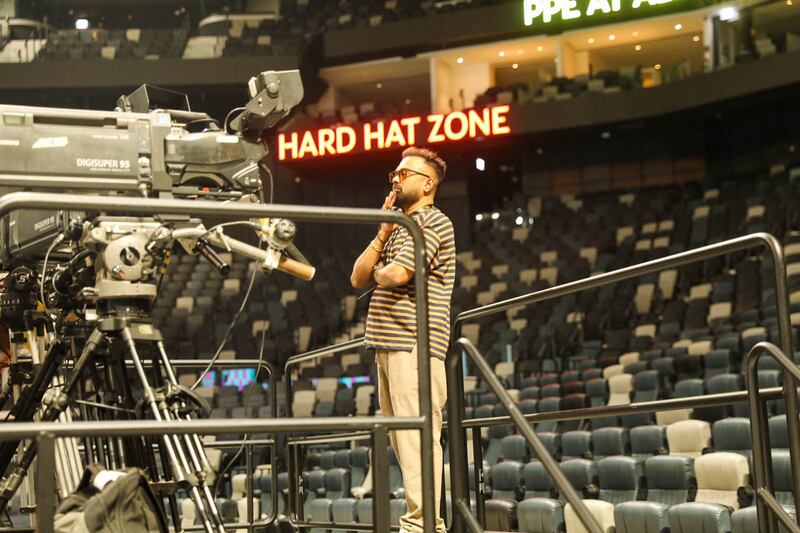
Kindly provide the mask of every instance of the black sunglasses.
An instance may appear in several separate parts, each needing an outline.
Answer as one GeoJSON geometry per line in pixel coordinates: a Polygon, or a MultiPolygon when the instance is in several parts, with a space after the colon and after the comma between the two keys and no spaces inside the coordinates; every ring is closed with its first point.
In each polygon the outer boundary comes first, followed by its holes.
{"type": "Polygon", "coordinates": [[[419,172],[406,168],[403,168],[389,172],[388,176],[388,180],[391,186],[395,177],[398,177],[400,182],[401,183],[409,177],[413,175],[420,175],[432,179],[432,177],[426,174],[419,172]]]}

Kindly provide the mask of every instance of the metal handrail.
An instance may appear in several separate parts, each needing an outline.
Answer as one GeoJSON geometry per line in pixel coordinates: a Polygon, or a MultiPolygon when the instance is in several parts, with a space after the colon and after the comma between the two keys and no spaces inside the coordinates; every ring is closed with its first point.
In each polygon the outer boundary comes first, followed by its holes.
{"type": "MultiPolygon", "coordinates": [[[[769,437],[765,422],[766,415],[764,399],[758,387],[758,362],[763,355],[768,355],[778,362],[786,374],[792,375],[795,380],[800,380],[800,368],[776,346],[768,342],[760,342],[753,347],[747,355],[746,363],[747,388],[749,393],[753,468],[753,483],[755,494],[759,531],[778,533],[776,517],[793,533],[800,533],[800,528],[774,498],[774,485],[769,437]]],[[[798,420],[798,412],[796,408],[790,409],[787,401],[786,412],[787,421],[792,419],[798,420]]],[[[794,396],[797,400],[797,387],[791,387],[785,394],[794,396]]],[[[798,454],[800,450],[790,447],[790,458],[798,454]]],[[[795,495],[799,489],[795,484],[795,495]]]]}
{"type": "MultiPolygon", "coordinates": [[[[21,192],[13,192],[0,197],[0,217],[18,209],[54,209],[139,214],[145,215],[164,214],[193,216],[214,215],[227,219],[282,218],[312,222],[346,222],[368,224],[379,222],[393,223],[406,228],[412,239],[414,247],[415,282],[417,294],[416,316],[418,325],[416,334],[418,363],[420,422],[421,442],[432,442],[432,413],[430,368],[429,364],[428,290],[426,277],[425,240],[421,228],[409,217],[400,211],[356,208],[268,204],[224,203],[202,200],[155,199],[132,197],[87,196],[83,195],[21,192]]],[[[421,446],[420,453],[423,508],[435,509],[433,446],[421,446]]],[[[435,533],[435,514],[428,512],[423,515],[423,529],[425,533],[435,533]]],[[[374,514],[382,521],[374,523],[377,529],[388,523],[388,511],[379,510],[374,514]]],[[[53,493],[52,487],[44,489],[43,502],[52,501],[53,493]]],[[[47,456],[53,442],[46,442],[40,453],[47,456]]],[[[43,464],[43,471],[54,470],[54,463],[43,464]]],[[[380,417],[367,417],[375,426],[380,417]]],[[[345,424],[341,429],[362,429],[345,424]]],[[[324,425],[315,429],[334,430],[324,425]]],[[[104,424],[103,429],[108,430],[111,426],[104,424]]],[[[287,432],[304,430],[296,429],[287,432]]]]}
{"type": "MultiPolygon", "coordinates": [[[[727,405],[733,403],[750,402],[750,396],[748,390],[689,397],[667,399],[608,406],[603,406],[525,414],[521,415],[530,424],[545,422],[558,422],[623,416],[637,414],[676,410],[701,408],[727,405]]],[[[514,424],[513,419],[509,416],[503,416],[465,419],[461,424],[464,429],[489,427],[514,424]]],[[[760,396],[766,400],[780,399],[783,395],[783,387],[772,387],[759,390],[760,396]]]]}
{"type": "MultiPolygon", "coordinates": [[[[402,430],[419,430],[425,423],[425,417],[330,417],[326,418],[302,418],[289,420],[261,419],[168,421],[149,420],[98,422],[94,421],[63,424],[56,422],[29,422],[0,425],[0,441],[11,440],[36,439],[38,448],[36,476],[37,522],[40,532],[53,532],[55,502],[55,486],[51,478],[55,471],[55,438],[104,436],[117,437],[203,434],[216,435],[231,433],[290,433],[304,431],[371,430],[374,442],[381,443],[386,451],[389,429],[402,430]]],[[[386,509],[374,509],[377,517],[374,524],[389,524],[388,501],[388,479],[382,479],[382,483],[376,483],[375,500],[386,502],[386,509]],[[385,485],[383,493],[379,495],[381,484],[385,485]]],[[[388,465],[388,457],[384,459],[388,465]]]]}
{"type": "MultiPolygon", "coordinates": [[[[514,401],[488,363],[473,344],[467,339],[462,337],[456,341],[467,354],[475,365],[480,374],[495,394],[513,421],[518,431],[525,439],[561,494],[572,507],[586,529],[591,533],[603,533],[603,530],[556,462],[524,417],[514,401]]],[[[462,507],[458,507],[459,511],[463,513],[462,507]]]]}
{"type": "MultiPolygon", "coordinates": [[[[754,233],[747,235],[575,281],[462,312],[456,319],[453,328],[453,339],[461,338],[461,329],[464,322],[547,300],[681,266],[744,250],[765,247],[771,256],[774,279],[780,343],[785,353],[794,353],[789,312],[789,302],[783,248],[775,237],[766,233],[754,233]]],[[[455,507],[469,509],[468,475],[465,431],[463,427],[464,407],[463,374],[461,359],[456,350],[450,350],[447,357],[448,419],[448,441],[450,448],[451,498],[455,507]],[[466,506],[457,505],[462,499],[466,506]]],[[[784,397],[787,411],[797,411],[798,398],[786,390],[796,389],[798,380],[790,372],[784,372],[784,397]]],[[[800,419],[789,417],[788,422],[790,446],[793,450],[800,450],[800,419]]],[[[791,456],[792,472],[795,487],[800,487],[800,452],[791,456]]],[[[462,532],[465,525],[461,513],[456,513],[453,518],[453,531],[462,532]]],[[[800,510],[800,489],[794,492],[795,505],[800,510]]]]}
{"type": "Polygon", "coordinates": [[[288,358],[284,366],[284,372],[287,373],[290,367],[303,362],[315,360],[319,358],[337,353],[361,346],[364,343],[365,337],[361,337],[330,346],[311,350],[288,358]]]}
{"type": "Polygon", "coordinates": [[[286,407],[287,417],[293,416],[292,403],[292,396],[293,388],[290,368],[303,362],[312,361],[355,348],[363,344],[365,337],[361,337],[330,346],[311,350],[288,358],[284,366],[284,374],[286,397],[286,407]]]}
{"type": "Polygon", "coordinates": [[[233,433],[242,434],[286,433],[305,432],[372,430],[375,426],[398,430],[419,430],[424,421],[424,417],[365,417],[308,417],[294,418],[290,420],[249,418],[243,419],[209,419],[185,421],[167,421],[145,420],[121,421],[79,421],[66,424],[55,422],[25,422],[6,424],[0,424],[0,441],[39,438],[44,432],[55,438],[104,436],[111,437],[142,436],[183,435],[191,434],[218,435],[233,433]]]}
{"type": "MultiPolygon", "coordinates": [[[[286,396],[286,414],[290,419],[293,415],[292,397],[293,393],[292,375],[290,371],[291,367],[298,365],[303,362],[315,360],[355,348],[363,344],[365,338],[361,337],[330,346],[311,350],[288,358],[284,366],[284,384],[286,396]]],[[[289,450],[287,468],[290,481],[289,494],[289,514],[292,524],[296,526],[305,523],[297,513],[302,513],[300,502],[300,462],[298,446],[292,446],[289,450]]]]}

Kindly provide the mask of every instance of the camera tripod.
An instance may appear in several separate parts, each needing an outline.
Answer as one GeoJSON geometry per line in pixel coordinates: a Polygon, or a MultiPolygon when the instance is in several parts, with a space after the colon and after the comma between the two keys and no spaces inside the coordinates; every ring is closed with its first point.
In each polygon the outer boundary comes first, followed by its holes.
{"type": "MultiPolygon", "coordinates": [[[[84,378],[90,376],[91,385],[102,386],[109,409],[129,418],[149,416],[156,420],[190,419],[194,407],[203,404],[194,394],[179,385],[165,350],[160,334],[153,326],[146,313],[134,311],[128,304],[122,312],[116,311],[100,317],[60,390],[52,395],[41,420],[56,421],[78,397],[86,394],[84,378]],[[141,402],[137,402],[127,376],[126,360],[132,361],[142,394],[141,402]],[[142,355],[145,351],[151,353],[150,364],[155,386],[151,385],[142,355]]],[[[198,435],[163,435],[158,447],[162,465],[158,464],[148,440],[134,437],[116,440],[99,439],[85,447],[87,461],[100,461],[111,469],[135,466],[146,469],[154,480],[160,477],[162,494],[169,497],[173,523],[180,524],[174,493],[176,488],[184,489],[196,505],[200,522],[208,532],[221,533],[225,531],[211,491],[205,483],[206,474],[211,468],[198,435]]],[[[19,489],[37,453],[36,443],[32,442],[25,451],[0,494],[0,511],[19,489]]],[[[51,367],[57,365],[63,357],[61,341],[56,341],[48,354],[51,367]]]]}
{"type": "MultiPolygon", "coordinates": [[[[189,420],[199,410],[209,410],[205,402],[191,390],[179,384],[165,349],[161,334],[153,325],[151,307],[157,295],[157,273],[165,267],[173,242],[178,241],[189,251],[203,256],[223,274],[231,269],[210,247],[209,242],[259,262],[262,268],[280,270],[308,280],[314,275],[313,267],[284,257],[281,252],[291,244],[295,227],[290,221],[279,218],[257,226],[268,247],[262,249],[223,235],[220,228],[209,232],[195,220],[179,220],[166,224],[150,218],[100,217],[84,224],[78,244],[90,253],[94,272],[90,282],[78,290],[83,301],[95,302],[96,320],[84,314],[71,325],[62,320],[32,387],[36,393],[25,398],[25,410],[33,416],[42,397],[45,408],[40,420],[53,422],[68,413],[71,407],[77,405],[81,418],[97,420],[151,418],[158,421],[189,420]],[[58,371],[68,352],[73,353],[74,365],[61,381],[58,371]],[[129,361],[135,372],[128,376],[129,361]],[[52,384],[56,390],[44,392],[52,384]]],[[[167,499],[173,524],[180,527],[176,494],[177,489],[184,490],[195,504],[198,519],[207,533],[224,533],[225,529],[212,492],[206,482],[206,477],[213,472],[199,435],[165,435],[157,439],[138,437],[114,438],[97,437],[84,439],[84,463],[97,462],[112,470],[136,466],[146,470],[156,493],[167,499]]],[[[19,456],[17,465],[0,490],[0,513],[21,486],[36,456],[38,446],[34,440],[19,456]]],[[[52,276],[54,292],[64,295],[59,287],[74,289],[66,269],[52,276]]],[[[0,468],[8,468],[15,446],[6,449],[8,462],[0,464],[0,468]]],[[[68,478],[70,474],[58,468],[57,478],[68,478]]],[[[72,266],[90,259],[87,255],[79,261],[71,261],[72,266]]],[[[75,463],[65,460],[63,467],[75,463]]]]}

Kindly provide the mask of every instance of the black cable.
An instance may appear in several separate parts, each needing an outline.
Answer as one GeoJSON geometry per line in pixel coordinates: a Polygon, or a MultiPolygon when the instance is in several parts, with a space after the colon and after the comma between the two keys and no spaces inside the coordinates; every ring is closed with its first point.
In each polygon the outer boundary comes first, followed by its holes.
{"type": "MultiPolygon", "coordinates": [[[[266,327],[261,330],[261,337],[259,351],[258,363],[253,381],[248,388],[243,397],[243,404],[246,408],[251,394],[254,389],[258,384],[258,377],[262,368],[266,336],[266,327]]],[[[244,449],[246,443],[250,436],[248,433],[242,437],[242,443],[235,454],[220,472],[217,477],[214,490],[214,498],[217,498],[219,489],[224,476],[240,457],[244,449]]]]}
{"type": "Polygon", "coordinates": [[[234,329],[249,300],[250,295],[258,272],[258,268],[255,268],[252,275],[247,289],[240,306],[232,320],[221,343],[209,362],[194,384],[189,388],[192,390],[196,389],[214,365],[218,359],[222,350],[227,344],[234,329]]]}
{"type": "MultiPolygon", "coordinates": [[[[258,267],[255,267],[246,292],[241,304],[227,330],[222,342],[206,367],[200,375],[195,383],[190,387],[192,390],[196,389],[217,361],[222,350],[227,343],[239,318],[243,312],[249,299],[258,271],[258,267]]],[[[260,161],[258,166],[264,169],[268,176],[270,181],[270,194],[269,203],[273,202],[273,195],[274,183],[272,174],[268,167],[260,161]]],[[[261,190],[262,202],[264,202],[264,192],[262,186],[261,190]]],[[[263,243],[259,243],[260,249],[263,243]]]]}
{"type": "Polygon", "coordinates": [[[233,114],[238,112],[243,111],[247,108],[243,107],[238,107],[233,109],[232,109],[226,116],[223,122],[223,130],[224,130],[226,134],[230,134],[229,130],[228,129],[228,123],[230,118],[233,114]]]}
{"type": "Polygon", "coordinates": [[[262,160],[258,164],[259,168],[262,169],[267,176],[269,180],[270,188],[270,195],[268,203],[264,195],[263,186],[261,190],[262,203],[267,203],[272,204],[274,201],[274,180],[273,175],[271,171],[268,166],[262,160]]]}
{"type": "MultiPolygon", "coordinates": [[[[261,335],[258,363],[253,381],[243,397],[243,404],[246,408],[250,396],[255,387],[258,385],[258,377],[262,368],[263,364],[264,351],[266,338],[266,328],[262,328],[261,335]]],[[[250,435],[243,435],[242,442],[237,451],[226,465],[218,474],[214,489],[214,498],[216,499],[222,482],[225,475],[240,457],[250,435]]],[[[274,184],[272,172],[263,162],[259,162],[259,166],[268,176],[270,184],[270,192],[269,203],[272,203],[274,199],[274,184]]],[[[227,343],[227,338],[232,330],[235,323],[244,306],[244,302],[229,328],[223,343],[227,343]]],[[[245,301],[249,296],[257,270],[255,269],[248,290],[245,301]]],[[[263,188],[261,186],[261,200],[264,204],[266,200],[263,188]]],[[[210,368],[210,364],[202,376],[198,379],[199,383],[203,378],[210,368]]],[[[218,352],[212,359],[211,364],[215,362],[218,356],[218,352]]],[[[196,382],[192,389],[196,388],[196,382]]],[[[272,273],[268,271],[267,276],[272,273]]]]}

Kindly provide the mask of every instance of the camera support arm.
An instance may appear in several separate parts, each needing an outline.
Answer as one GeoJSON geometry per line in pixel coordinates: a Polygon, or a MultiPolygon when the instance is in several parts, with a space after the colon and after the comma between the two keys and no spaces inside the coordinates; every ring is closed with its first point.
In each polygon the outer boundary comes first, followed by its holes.
{"type": "Polygon", "coordinates": [[[185,242],[184,247],[188,250],[192,250],[199,239],[203,239],[220,248],[256,260],[264,270],[277,270],[297,277],[306,281],[313,279],[315,272],[315,267],[287,257],[281,254],[283,247],[274,245],[275,239],[268,239],[268,246],[266,250],[257,247],[227,236],[219,228],[209,232],[204,226],[200,225],[192,228],[181,228],[173,231],[173,238],[180,241],[193,241],[192,245],[187,247],[185,242]]]}

